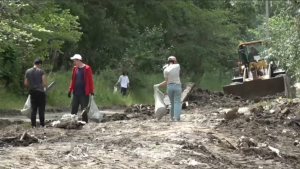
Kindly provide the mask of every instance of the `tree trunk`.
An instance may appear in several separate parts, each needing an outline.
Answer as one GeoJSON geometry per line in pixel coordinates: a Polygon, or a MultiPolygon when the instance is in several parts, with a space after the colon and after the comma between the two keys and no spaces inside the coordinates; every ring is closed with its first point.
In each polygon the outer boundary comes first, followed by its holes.
{"type": "Polygon", "coordinates": [[[57,50],[54,50],[52,53],[52,57],[51,61],[52,67],[50,74],[52,73],[55,68],[55,67],[57,64],[56,65],[58,56],[57,54],[57,50]]]}

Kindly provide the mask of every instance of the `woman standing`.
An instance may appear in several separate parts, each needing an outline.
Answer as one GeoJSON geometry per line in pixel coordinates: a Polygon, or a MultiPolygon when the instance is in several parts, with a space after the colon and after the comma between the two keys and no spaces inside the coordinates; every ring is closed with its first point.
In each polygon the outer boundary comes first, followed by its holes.
{"type": "Polygon", "coordinates": [[[175,56],[170,56],[168,59],[168,65],[164,70],[164,76],[165,80],[159,84],[154,85],[154,87],[157,87],[162,86],[167,84],[167,92],[170,100],[171,106],[171,111],[170,116],[171,114],[171,119],[176,121],[180,121],[181,109],[181,95],[182,91],[180,77],[180,65],[178,64],[175,56]]]}

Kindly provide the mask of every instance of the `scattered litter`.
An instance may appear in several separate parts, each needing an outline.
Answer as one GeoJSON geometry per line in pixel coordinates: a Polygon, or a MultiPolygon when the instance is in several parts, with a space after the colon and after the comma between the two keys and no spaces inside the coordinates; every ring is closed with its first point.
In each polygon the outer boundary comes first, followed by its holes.
{"type": "Polygon", "coordinates": [[[239,148],[246,148],[253,147],[257,147],[258,144],[257,143],[253,138],[245,137],[247,136],[241,136],[243,137],[239,137],[241,138],[239,139],[237,144],[239,148]]]}
{"type": "Polygon", "coordinates": [[[268,147],[272,152],[276,153],[277,156],[281,158],[282,158],[279,153],[280,152],[279,149],[273,148],[275,147],[268,146],[268,147]]]}
{"type": "Polygon", "coordinates": [[[250,116],[251,114],[251,112],[248,107],[242,107],[238,109],[238,114],[245,115],[246,116],[250,116]]]}
{"type": "Polygon", "coordinates": [[[299,140],[295,140],[294,142],[294,146],[298,146],[299,144],[299,140]]]}
{"type": "Polygon", "coordinates": [[[277,114],[282,110],[277,106],[276,106],[272,108],[269,112],[272,114],[277,114]]]}

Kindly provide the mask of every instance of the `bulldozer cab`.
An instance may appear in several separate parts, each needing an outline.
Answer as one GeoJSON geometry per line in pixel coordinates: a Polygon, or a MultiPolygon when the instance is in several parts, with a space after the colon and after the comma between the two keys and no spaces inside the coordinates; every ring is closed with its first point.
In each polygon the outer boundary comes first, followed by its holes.
{"type": "Polygon", "coordinates": [[[257,62],[264,59],[265,57],[265,49],[266,41],[262,40],[258,41],[255,41],[243,43],[240,43],[238,47],[239,59],[242,65],[249,66],[249,63],[252,62],[257,62]]]}

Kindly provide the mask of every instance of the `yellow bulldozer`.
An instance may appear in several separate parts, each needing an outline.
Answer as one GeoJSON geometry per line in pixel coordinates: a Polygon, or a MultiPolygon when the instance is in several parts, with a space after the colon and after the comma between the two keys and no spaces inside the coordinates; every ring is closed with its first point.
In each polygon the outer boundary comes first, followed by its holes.
{"type": "Polygon", "coordinates": [[[256,41],[241,43],[238,46],[238,56],[239,54],[238,63],[238,67],[232,68],[232,84],[223,87],[224,94],[230,94],[234,95],[239,96],[245,99],[251,99],[270,95],[274,95],[278,93],[284,93],[286,97],[291,97],[289,79],[286,75],[285,70],[281,69],[278,62],[270,61],[267,56],[265,48],[268,42],[265,40],[256,41]]]}

